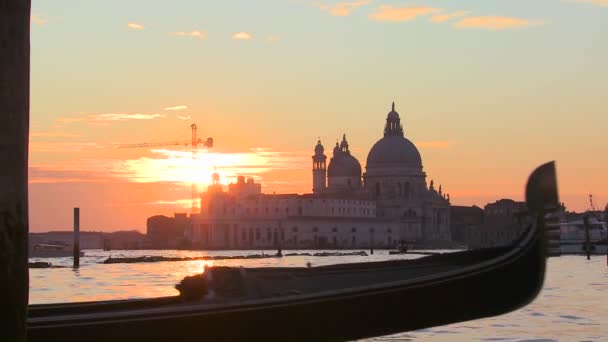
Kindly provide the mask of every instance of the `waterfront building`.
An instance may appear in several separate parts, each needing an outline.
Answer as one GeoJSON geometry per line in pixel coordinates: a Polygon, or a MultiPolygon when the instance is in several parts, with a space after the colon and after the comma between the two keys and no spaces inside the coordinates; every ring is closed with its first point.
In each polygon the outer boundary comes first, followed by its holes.
{"type": "Polygon", "coordinates": [[[185,244],[184,237],[190,226],[190,219],[186,213],[174,213],[174,217],[169,217],[162,215],[156,215],[148,218],[146,225],[146,237],[150,248],[180,248],[187,247],[187,244],[185,244]]]}
{"type": "Polygon", "coordinates": [[[432,180],[428,186],[420,154],[413,143],[405,137],[400,118],[393,104],[392,109],[387,115],[383,137],[374,144],[367,157],[366,172],[362,173],[361,163],[351,154],[346,134],[334,147],[328,165],[325,149],[320,140],[316,144],[312,158],[312,194],[262,194],[260,185],[250,178],[239,177],[236,183],[230,184],[226,193],[219,181],[219,175],[215,174],[207,192],[201,194],[201,212],[192,216],[192,225],[188,235],[193,247],[204,248],[332,248],[392,248],[403,242],[407,243],[444,244],[450,241],[449,195],[444,194],[440,185],[437,190],[432,180]]]}
{"type": "Polygon", "coordinates": [[[474,248],[500,246],[508,245],[521,235],[525,227],[521,222],[521,218],[526,214],[527,208],[525,202],[520,202],[509,199],[500,199],[493,203],[485,204],[483,212],[483,223],[478,225],[472,225],[468,228],[466,236],[466,242],[469,248],[474,248]]]}
{"type": "Polygon", "coordinates": [[[466,244],[467,232],[469,229],[476,228],[483,224],[484,220],[484,210],[477,206],[452,206],[450,208],[450,226],[452,241],[462,244],[466,244]]]}

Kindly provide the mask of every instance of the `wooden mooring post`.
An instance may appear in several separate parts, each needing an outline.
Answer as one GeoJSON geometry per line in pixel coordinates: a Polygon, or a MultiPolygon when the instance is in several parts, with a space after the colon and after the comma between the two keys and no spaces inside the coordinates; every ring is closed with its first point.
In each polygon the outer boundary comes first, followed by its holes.
{"type": "Polygon", "coordinates": [[[75,268],[79,268],[80,252],[79,241],[80,243],[79,234],[80,217],[79,212],[80,214],[79,208],[74,208],[74,228],[73,239],[74,237],[73,246],[73,267],[75,268]]]}
{"type": "Polygon", "coordinates": [[[586,252],[587,260],[590,260],[591,247],[590,236],[590,227],[588,214],[583,217],[583,221],[585,228],[585,241],[584,248],[586,252]]]}

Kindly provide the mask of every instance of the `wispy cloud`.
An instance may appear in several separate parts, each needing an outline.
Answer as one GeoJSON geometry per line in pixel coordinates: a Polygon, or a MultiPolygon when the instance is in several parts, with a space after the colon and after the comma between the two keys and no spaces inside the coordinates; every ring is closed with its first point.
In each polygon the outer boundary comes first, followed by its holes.
{"type": "Polygon", "coordinates": [[[269,42],[277,42],[282,40],[283,38],[283,37],[275,35],[271,35],[266,38],[266,40],[269,42]]]}
{"type": "Polygon", "coordinates": [[[570,0],[570,2],[572,2],[587,3],[592,5],[604,7],[608,7],[608,0],[570,0]]]}
{"type": "Polygon", "coordinates": [[[79,138],[83,136],[80,134],[67,132],[53,131],[31,131],[30,133],[30,137],[41,138],[79,138]]]}
{"type": "Polygon", "coordinates": [[[369,19],[373,20],[382,21],[402,22],[407,21],[414,19],[419,16],[423,16],[432,14],[437,13],[441,11],[441,9],[433,7],[417,6],[395,7],[387,5],[381,5],[377,11],[369,15],[369,19]]]}
{"type": "Polygon", "coordinates": [[[435,140],[433,141],[420,141],[415,143],[416,146],[420,148],[427,148],[444,149],[452,147],[454,144],[454,142],[442,140],[435,140]]]}
{"type": "Polygon", "coordinates": [[[478,16],[476,17],[467,17],[462,19],[454,24],[454,27],[461,28],[479,28],[493,30],[512,29],[523,28],[535,25],[540,25],[542,22],[519,18],[498,16],[478,16]]]}
{"type": "Polygon", "coordinates": [[[54,120],[59,124],[63,125],[65,124],[69,124],[78,122],[82,122],[86,120],[86,118],[84,117],[59,117],[54,120]]]}
{"type": "Polygon", "coordinates": [[[169,111],[177,111],[184,110],[188,108],[188,106],[184,105],[179,105],[175,106],[169,107],[164,108],[164,110],[169,111]]]}
{"type": "Polygon", "coordinates": [[[80,152],[85,150],[98,149],[103,148],[104,146],[94,142],[76,142],[58,141],[50,142],[30,141],[29,145],[29,149],[30,153],[59,153],[80,152]]]}
{"type": "Polygon", "coordinates": [[[160,118],[164,118],[167,116],[164,114],[152,114],[130,113],[107,113],[103,114],[99,114],[87,115],[93,121],[118,121],[139,120],[150,120],[160,118]]]}
{"type": "Polygon", "coordinates": [[[308,163],[308,153],[285,152],[266,150],[252,150],[247,152],[233,153],[200,152],[199,157],[193,160],[191,152],[187,150],[151,149],[152,156],[119,161],[110,169],[121,171],[116,176],[132,182],[144,183],[151,182],[163,182],[186,183],[193,181],[202,184],[209,184],[212,172],[218,171],[221,175],[223,183],[228,179],[233,179],[240,175],[259,175],[278,170],[299,170],[308,163]]]}
{"type": "Polygon", "coordinates": [[[92,114],[78,113],[83,116],[73,117],[59,117],[55,119],[56,124],[53,128],[61,128],[68,124],[83,122],[87,122],[91,126],[108,126],[111,122],[118,121],[141,120],[151,120],[161,118],[165,118],[167,114],[155,113],[148,114],[138,113],[110,113],[92,114]]]}
{"type": "Polygon", "coordinates": [[[189,115],[185,116],[177,116],[178,119],[185,120],[190,120],[191,118],[191,116],[189,115]]]}
{"type": "Polygon", "coordinates": [[[183,208],[190,208],[192,204],[192,199],[177,199],[175,200],[159,200],[151,202],[143,203],[141,204],[156,205],[172,205],[183,208]]]}
{"type": "Polygon", "coordinates": [[[135,30],[143,30],[144,28],[144,26],[140,24],[131,22],[127,24],[128,28],[135,30]]]}
{"type": "Polygon", "coordinates": [[[171,32],[170,34],[174,36],[192,37],[195,38],[202,39],[206,39],[207,37],[206,33],[202,31],[196,30],[195,30],[187,32],[185,31],[171,32]]]}
{"type": "Polygon", "coordinates": [[[333,16],[347,16],[351,14],[351,12],[360,7],[368,4],[372,2],[372,0],[356,0],[354,1],[346,2],[342,2],[330,5],[324,3],[318,2],[313,3],[313,5],[328,13],[333,16]]]}
{"type": "Polygon", "coordinates": [[[37,14],[33,13],[32,15],[31,13],[31,22],[39,26],[41,26],[45,25],[48,21],[47,19],[37,14]]]}
{"type": "Polygon", "coordinates": [[[246,32],[239,32],[234,34],[233,33],[232,39],[237,40],[249,40],[253,38],[253,37],[250,33],[246,32]]]}
{"type": "Polygon", "coordinates": [[[450,20],[456,18],[465,16],[469,14],[471,12],[467,11],[461,11],[458,11],[450,13],[444,13],[436,14],[431,17],[430,21],[436,23],[442,23],[450,20]]]}

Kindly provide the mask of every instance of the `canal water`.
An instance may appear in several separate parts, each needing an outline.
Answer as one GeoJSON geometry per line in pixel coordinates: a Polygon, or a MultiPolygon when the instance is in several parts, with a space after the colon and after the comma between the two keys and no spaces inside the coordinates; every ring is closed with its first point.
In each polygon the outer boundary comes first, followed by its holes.
{"type": "MultiPolygon", "coordinates": [[[[373,341],[608,341],[608,269],[605,256],[593,256],[589,262],[582,256],[564,256],[548,260],[545,283],[542,291],[533,303],[517,311],[500,316],[371,339],[373,341]]],[[[258,254],[262,251],[226,251],[210,252],[188,251],[116,251],[86,250],[79,271],[70,268],[30,269],[30,304],[56,302],[158,297],[177,294],[174,285],[185,276],[200,273],[206,265],[241,265],[245,267],[284,266],[303,266],[310,263],[314,266],[351,262],[374,261],[401,258],[417,258],[415,255],[388,255],[388,251],[375,251],[374,255],[325,257],[303,256],[241,260],[190,261],[126,264],[102,264],[107,257],[133,257],[147,255],[161,255],[169,257],[193,257],[207,255],[237,255],[258,254]]],[[[71,258],[38,259],[30,261],[49,261],[58,266],[71,266],[71,258]]],[[[288,251],[300,253],[313,253],[316,251],[288,251]]]]}

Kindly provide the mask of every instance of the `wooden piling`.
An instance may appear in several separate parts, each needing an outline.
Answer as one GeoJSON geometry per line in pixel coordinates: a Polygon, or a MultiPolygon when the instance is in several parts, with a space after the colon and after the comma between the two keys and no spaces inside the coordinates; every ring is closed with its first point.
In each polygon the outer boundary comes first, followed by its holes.
{"type": "Polygon", "coordinates": [[[590,260],[591,247],[590,238],[590,231],[589,219],[588,215],[583,216],[583,221],[585,228],[585,242],[584,246],[586,252],[587,260],[590,260]]]}
{"type": "Polygon", "coordinates": [[[74,237],[73,246],[73,267],[75,268],[79,268],[79,262],[80,254],[79,241],[80,243],[79,236],[79,215],[79,208],[74,208],[74,230],[73,239],[74,237]]]}

